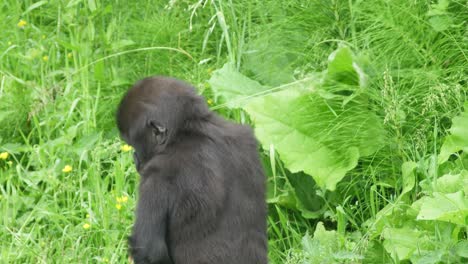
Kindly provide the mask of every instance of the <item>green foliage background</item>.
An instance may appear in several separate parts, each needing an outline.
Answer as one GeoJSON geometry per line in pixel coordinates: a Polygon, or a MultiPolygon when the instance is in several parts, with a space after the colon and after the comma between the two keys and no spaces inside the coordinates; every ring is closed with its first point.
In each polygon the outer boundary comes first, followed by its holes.
{"type": "Polygon", "coordinates": [[[14,1],[5,0],[0,5],[0,163],[0,263],[126,263],[126,237],[131,229],[138,179],[131,156],[118,136],[114,122],[115,106],[131,84],[148,75],[170,75],[193,83],[215,111],[231,120],[252,125],[261,144],[260,152],[268,177],[268,225],[270,263],[466,263],[468,259],[468,101],[467,97],[468,41],[467,35],[468,5],[462,0],[413,1],[405,0],[267,0],[206,0],[112,1],[96,0],[14,1]]]}

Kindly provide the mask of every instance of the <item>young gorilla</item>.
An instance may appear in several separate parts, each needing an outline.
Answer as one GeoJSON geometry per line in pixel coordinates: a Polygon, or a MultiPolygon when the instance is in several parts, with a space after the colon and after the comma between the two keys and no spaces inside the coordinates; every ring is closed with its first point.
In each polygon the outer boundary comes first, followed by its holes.
{"type": "Polygon", "coordinates": [[[138,204],[133,232],[129,240],[131,256],[136,264],[267,264],[266,208],[265,199],[265,179],[257,151],[257,144],[250,128],[226,121],[209,110],[202,97],[198,96],[192,87],[175,79],[163,77],[154,77],[144,79],[133,86],[121,101],[117,115],[117,124],[123,139],[135,149],[134,159],[141,178],[138,204]]]}

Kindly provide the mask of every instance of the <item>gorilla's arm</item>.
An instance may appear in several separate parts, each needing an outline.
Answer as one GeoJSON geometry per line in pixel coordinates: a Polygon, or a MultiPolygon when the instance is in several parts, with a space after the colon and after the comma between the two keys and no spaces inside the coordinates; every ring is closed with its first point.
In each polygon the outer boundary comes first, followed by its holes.
{"type": "Polygon", "coordinates": [[[134,226],[132,235],[129,239],[130,251],[135,264],[171,264],[173,263],[169,254],[166,239],[166,234],[168,217],[169,199],[170,195],[167,186],[158,175],[151,175],[147,177],[143,176],[140,185],[140,195],[137,209],[136,222],[134,226]]]}

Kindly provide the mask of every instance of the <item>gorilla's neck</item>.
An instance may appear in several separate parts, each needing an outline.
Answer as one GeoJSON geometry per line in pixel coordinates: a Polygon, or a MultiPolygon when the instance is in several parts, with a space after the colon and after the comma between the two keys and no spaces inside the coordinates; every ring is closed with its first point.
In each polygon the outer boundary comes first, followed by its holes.
{"type": "Polygon", "coordinates": [[[186,135],[189,134],[193,135],[204,136],[210,138],[214,136],[222,135],[229,123],[215,114],[211,113],[210,114],[196,119],[192,119],[188,120],[180,131],[181,133],[186,135]]]}

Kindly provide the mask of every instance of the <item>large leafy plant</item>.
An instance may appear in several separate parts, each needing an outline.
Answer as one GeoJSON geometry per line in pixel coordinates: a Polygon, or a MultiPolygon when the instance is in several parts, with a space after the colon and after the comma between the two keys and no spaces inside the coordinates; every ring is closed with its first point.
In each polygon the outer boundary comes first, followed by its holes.
{"type": "Polygon", "coordinates": [[[343,179],[346,173],[356,166],[360,157],[371,155],[382,146],[384,133],[382,127],[382,120],[373,112],[365,92],[366,86],[366,77],[351,51],[348,47],[341,47],[330,55],[328,67],[324,72],[311,74],[306,80],[282,87],[272,88],[263,86],[236,71],[233,66],[227,65],[215,72],[209,82],[216,96],[222,98],[228,107],[241,107],[250,115],[254,123],[256,135],[264,147],[274,146],[285,166],[293,173],[302,171],[313,177],[318,186],[324,189],[334,190],[338,182],[343,179]]]}
{"type": "MultiPolygon", "coordinates": [[[[428,168],[414,162],[409,161],[404,163],[402,167],[403,189],[400,195],[395,202],[390,203],[377,214],[376,218],[367,222],[371,224],[368,229],[372,237],[381,236],[384,240],[382,245],[395,261],[409,259],[413,263],[464,263],[468,257],[468,243],[466,236],[468,221],[468,171],[462,166],[452,165],[448,173],[436,178],[429,177],[428,168]],[[408,203],[408,194],[416,187],[415,180],[417,174],[424,178],[419,184],[420,194],[418,199],[412,203],[408,203]]],[[[465,153],[468,148],[468,134],[466,130],[468,122],[468,103],[465,103],[465,111],[453,119],[453,123],[450,130],[451,134],[446,137],[438,159],[429,158],[430,168],[435,167],[435,162],[442,166],[449,162],[449,157],[453,155],[456,161],[465,158],[465,153]]]]}

